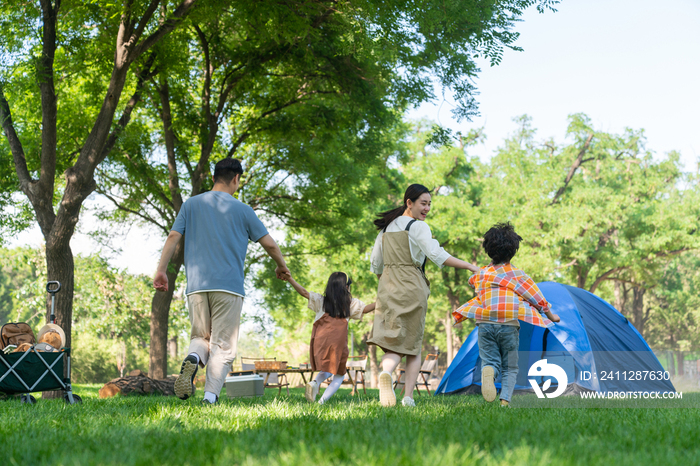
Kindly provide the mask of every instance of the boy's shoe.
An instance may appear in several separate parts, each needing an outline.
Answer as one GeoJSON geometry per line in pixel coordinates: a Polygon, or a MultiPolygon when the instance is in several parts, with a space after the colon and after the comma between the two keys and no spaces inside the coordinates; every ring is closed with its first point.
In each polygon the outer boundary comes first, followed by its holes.
{"type": "Polygon", "coordinates": [[[411,407],[411,408],[416,406],[415,403],[414,399],[410,398],[407,396],[405,397],[404,397],[402,401],[402,405],[405,407],[411,407]]]}
{"type": "Polygon", "coordinates": [[[503,407],[510,407],[509,402],[510,401],[504,400],[500,400],[500,406],[503,407]]]}
{"type": "Polygon", "coordinates": [[[496,399],[497,393],[494,381],[495,377],[495,369],[491,366],[484,366],[482,369],[481,379],[482,384],[481,388],[481,392],[484,399],[488,402],[492,402],[496,399]]]}
{"type": "Polygon", "coordinates": [[[396,397],[393,389],[392,382],[392,377],[390,373],[384,371],[379,374],[380,402],[382,406],[388,407],[395,406],[396,402],[396,397]]]}
{"type": "Polygon", "coordinates": [[[194,394],[195,390],[194,379],[198,369],[197,359],[193,355],[188,355],[182,363],[180,374],[174,384],[174,391],[176,396],[184,401],[194,394]]]}
{"type": "Polygon", "coordinates": [[[306,384],[305,395],[307,402],[314,403],[319,392],[319,388],[317,383],[315,380],[309,382],[306,384]]]}

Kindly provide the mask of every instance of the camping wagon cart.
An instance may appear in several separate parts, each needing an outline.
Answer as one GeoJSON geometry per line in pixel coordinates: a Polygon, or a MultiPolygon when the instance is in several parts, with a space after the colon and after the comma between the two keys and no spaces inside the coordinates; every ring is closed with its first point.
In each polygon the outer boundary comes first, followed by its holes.
{"type": "MultiPolygon", "coordinates": [[[[60,390],[64,392],[64,399],[69,405],[83,402],[79,396],[72,393],[71,382],[71,357],[70,348],[61,348],[56,352],[47,352],[37,351],[35,345],[24,352],[6,353],[0,352],[0,392],[9,395],[19,394],[23,403],[35,404],[36,400],[30,393],[34,392],[60,390]]],[[[60,282],[52,281],[47,284],[47,291],[51,296],[51,303],[50,322],[55,324],[55,296],[61,289],[60,282]]]]}

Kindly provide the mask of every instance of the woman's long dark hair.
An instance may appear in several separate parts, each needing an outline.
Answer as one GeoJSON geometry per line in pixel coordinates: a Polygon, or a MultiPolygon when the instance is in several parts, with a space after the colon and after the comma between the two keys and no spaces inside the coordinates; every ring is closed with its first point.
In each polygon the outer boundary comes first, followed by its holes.
{"type": "Polygon", "coordinates": [[[378,230],[382,231],[397,218],[403,214],[407,207],[407,202],[409,199],[414,203],[423,193],[430,193],[427,187],[419,184],[412,184],[406,189],[403,201],[403,205],[396,208],[378,214],[378,218],[374,222],[374,223],[378,230]]]}
{"type": "Polygon", "coordinates": [[[352,284],[352,280],[343,272],[333,272],[329,278],[324,295],[323,307],[323,311],[334,318],[350,318],[350,308],[352,297],[348,287],[352,284]]]}

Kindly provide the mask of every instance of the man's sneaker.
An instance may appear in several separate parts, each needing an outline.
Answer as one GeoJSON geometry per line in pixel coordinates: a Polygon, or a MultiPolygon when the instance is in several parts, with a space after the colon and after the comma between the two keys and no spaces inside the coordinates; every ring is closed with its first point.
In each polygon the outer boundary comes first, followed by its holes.
{"type": "Polygon", "coordinates": [[[488,402],[492,402],[496,399],[497,393],[494,381],[495,377],[495,369],[491,366],[483,366],[481,375],[482,381],[481,392],[484,399],[488,402]]]}
{"type": "Polygon", "coordinates": [[[322,398],[320,398],[318,402],[319,405],[323,405],[325,404],[325,400],[322,398]]]}
{"type": "Polygon", "coordinates": [[[211,406],[216,405],[219,403],[219,399],[217,396],[216,401],[213,402],[205,398],[201,400],[201,405],[206,406],[211,406]]]}
{"type": "Polygon", "coordinates": [[[405,397],[404,397],[402,401],[402,405],[405,407],[416,407],[414,399],[411,398],[407,396],[405,397]]]}
{"type": "Polygon", "coordinates": [[[503,407],[510,407],[509,402],[510,401],[504,400],[500,400],[500,406],[503,407]]]}
{"type": "Polygon", "coordinates": [[[392,378],[390,373],[386,372],[382,372],[379,376],[380,402],[381,405],[387,407],[395,406],[396,402],[396,397],[393,389],[392,382],[392,378]]]}
{"type": "Polygon", "coordinates": [[[309,382],[306,384],[305,395],[307,402],[314,403],[319,392],[319,388],[317,383],[315,380],[309,382]]]}
{"type": "Polygon", "coordinates": [[[180,374],[174,384],[174,391],[176,396],[184,401],[194,394],[195,390],[194,379],[198,369],[198,365],[196,357],[192,355],[188,355],[182,363],[180,374]]]}

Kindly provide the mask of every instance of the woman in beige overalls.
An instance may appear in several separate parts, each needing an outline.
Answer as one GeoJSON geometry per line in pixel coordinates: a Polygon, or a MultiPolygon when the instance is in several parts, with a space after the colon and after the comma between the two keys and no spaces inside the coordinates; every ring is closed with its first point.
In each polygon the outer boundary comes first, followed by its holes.
{"type": "Polygon", "coordinates": [[[429,283],[424,274],[425,262],[429,259],[440,267],[446,266],[478,272],[478,267],[451,256],[433,238],[429,227],[424,221],[430,209],[431,203],[430,191],[424,186],[413,183],[405,192],[403,205],[395,209],[379,214],[379,218],[374,222],[380,232],[375,242],[371,258],[371,269],[379,278],[374,324],[369,342],[385,350],[381,365],[383,369],[379,376],[380,401],[383,406],[392,406],[396,404],[391,375],[402,359],[406,355],[405,397],[401,403],[405,406],[415,406],[412,395],[421,365],[421,352],[428,298],[430,292],[429,283]]]}

